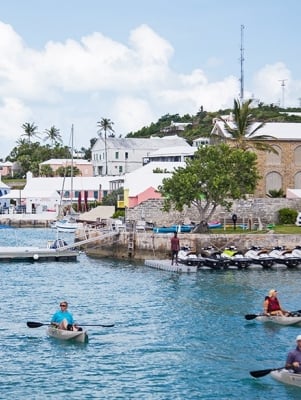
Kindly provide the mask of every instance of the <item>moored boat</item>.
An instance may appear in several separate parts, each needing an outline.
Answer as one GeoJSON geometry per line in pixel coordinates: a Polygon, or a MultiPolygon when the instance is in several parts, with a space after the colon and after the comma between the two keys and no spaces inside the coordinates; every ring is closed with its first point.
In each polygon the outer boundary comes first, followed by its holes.
{"type": "Polygon", "coordinates": [[[73,331],[69,330],[65,330],[59,329],[53,326],[48,326],[47,331],[48,336],[61,340],[70,341],[74,341],[84,343],[88,342],[88,336],[87,331],[83,330],[73,331]]]}
{"type": "Polygon", "coordinates": [[[299,387],[301,387],[301,374],[298,374],[291,371],[283,368],[284,369],[276,370],[273,371],[269,374],[273,377],[272,378],[282,383],[299,387]]]}

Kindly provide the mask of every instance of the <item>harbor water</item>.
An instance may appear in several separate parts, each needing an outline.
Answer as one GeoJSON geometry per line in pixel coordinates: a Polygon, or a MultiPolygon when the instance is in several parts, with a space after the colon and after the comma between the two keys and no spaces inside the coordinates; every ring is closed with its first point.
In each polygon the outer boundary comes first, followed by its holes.
{"type": "MultiPolygon", "coordinates": [[[[251,377],[248,371],[280,367],[284,365],[287,352],[295,346],[295,337],[301,333],[301,327],[277,327],[246,320],[243,315],[261,312],[264,297],[271,288],[276,288],[283,306],[291,311],[301,309],[300,285],[300,270],[258,270],[200,271],[188,275],[154,269],[128,261],[89,258],[82,253],[76,262],[27,262],[1,263],[0,300],[1,315],[0,326],[0,399],[146,399],[163,400],[171,399],[268,400],[301,399],[301,389],[283,385],[273,380],[270,375],[257,379],[251,377]],[[46,326],[33,329],[27,328],[26,321],[48,322],[62,300],[67,300],[71,311],[79,324],[115,324],[110,329],[99,326],[88,327],[89,342],[85,344],[61,342],[46,336],[46,326]]],[[[50,229],[30,228],[0,229],[0,246],[15,245],[46,246],[47,241],[57,238],[55,232],[50,229]]],[[[65,234],[64,239],[70,244],[73,234],[65,234]]]]}

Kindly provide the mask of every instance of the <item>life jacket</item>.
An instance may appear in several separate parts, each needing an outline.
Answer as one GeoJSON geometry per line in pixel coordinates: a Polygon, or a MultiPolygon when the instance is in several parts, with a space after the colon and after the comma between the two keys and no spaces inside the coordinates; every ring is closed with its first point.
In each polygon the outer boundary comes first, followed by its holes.
{"type": "Polygon", "coordinates": [[[268,306],[267,311],[269,312],[276,311],[280,310],[280,307],[279,302],[277,298],[273,298],[269,297],[267,298],[268,302],[268,306]]]}

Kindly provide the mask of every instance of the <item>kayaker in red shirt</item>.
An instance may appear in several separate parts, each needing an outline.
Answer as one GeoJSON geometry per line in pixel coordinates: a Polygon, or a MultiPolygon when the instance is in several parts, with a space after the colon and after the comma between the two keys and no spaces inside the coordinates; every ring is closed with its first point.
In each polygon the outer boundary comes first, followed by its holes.
{"type": "Polygon", "coordinates": [[[267,315],[282,316],[288,316],[290,313],[282,308],[280,303],[277,297],[277,290],[273,289],[271,289],[265,299],[263,304],[264,312],[267,315]]]}

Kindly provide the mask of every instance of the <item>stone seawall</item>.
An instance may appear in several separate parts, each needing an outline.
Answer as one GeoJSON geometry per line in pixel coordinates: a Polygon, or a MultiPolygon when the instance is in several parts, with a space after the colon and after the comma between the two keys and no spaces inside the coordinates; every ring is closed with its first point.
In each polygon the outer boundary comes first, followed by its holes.
{"type": "MultiPolygon", "coordinates": [[[[133,239],[133,251],[129,251],[129,246],[130,234],[122,231],[119,235],[104,242],[96,242],[83,247],[87,255],[97,257],[111,257],[121,259],[127,259],[131,258],[136,260],[153,259],[165,259],[170,257],[170,240],[173,234],[155,234],[152,232],[135,233],[133,239]]],[[[271,249],[275,246],[282,245],[289,249],[301,244],[301,235],[296,235],[274,234],[273,233],[261,234],[190,234],[191,233],[183,234],[179,233],[180,246],[189,246],[198,253],[202,250],[200,249],[207,246],[213,246],[218,249],[222,249],[228,246],[232,245],[243,251],[254,245],[266,248],[271,249]]]]}

